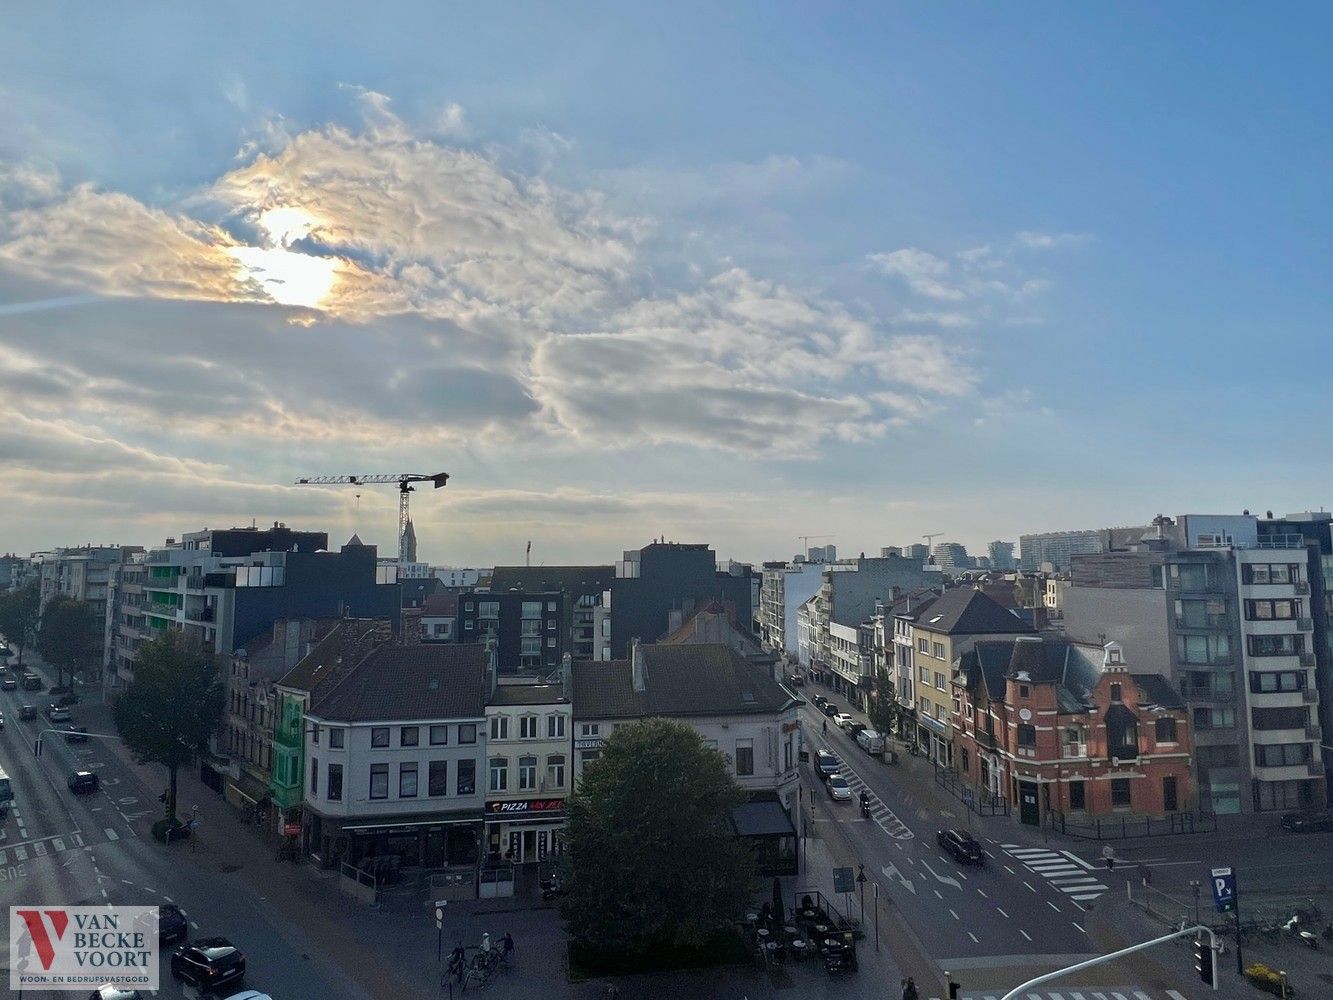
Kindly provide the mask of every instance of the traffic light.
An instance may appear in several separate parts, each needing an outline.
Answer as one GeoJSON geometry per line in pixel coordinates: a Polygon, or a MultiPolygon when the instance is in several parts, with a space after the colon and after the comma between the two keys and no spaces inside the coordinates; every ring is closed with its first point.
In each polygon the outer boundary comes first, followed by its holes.
{"type": "Polygon", "coordinates": [[[1202,938],[1196,938],[1193,943],[1193,951],[1196,970],[1202,982],[1210,986],[1214,986],[1213,953],[1210,943],[1202,938]]]}

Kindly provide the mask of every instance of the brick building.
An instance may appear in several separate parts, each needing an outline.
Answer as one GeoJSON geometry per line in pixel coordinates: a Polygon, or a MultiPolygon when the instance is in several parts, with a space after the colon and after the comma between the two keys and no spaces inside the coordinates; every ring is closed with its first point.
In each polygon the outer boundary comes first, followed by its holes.
{"type": "Polygon", "coordinates": [[[1052,813],[1072,819],[1114,816],[1162,816],[1194,808],[1188,714],[1178,692],[1159,674],[1130,673],[1119,644],[1111,641],[1102,647],[1037,636],[1022,636],[1011,639],[979,642],[959,660],[954,679],[955,709],[954,719],[955,763],[972,784],[1011,803],[1024,823],[1037,825],[1052,813]]]}

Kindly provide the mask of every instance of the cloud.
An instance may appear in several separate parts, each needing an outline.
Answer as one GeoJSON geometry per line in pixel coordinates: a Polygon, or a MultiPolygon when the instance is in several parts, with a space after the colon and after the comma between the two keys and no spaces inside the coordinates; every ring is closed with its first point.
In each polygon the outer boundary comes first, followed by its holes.
{"type": "Polygon", "coordinates": [[[1075,246],[1085,244],[1091,240],[1091,235],[1079,233],[1046,233],[1034,231],[1020,231],[1015,235],[1014,242],[1016,246],[1026,249],[1049,249],[1065,246],[1075,246]]]}
{"type": "Polygon", "coordinates": [[[884,253],[870,254],[867,259],[884,275],[901,278],[912,291],[930,298],[955,301],[964,298],[967,292],[951,283],[951,266],[939,257],[917,248],[906,248],[884,253]]]}

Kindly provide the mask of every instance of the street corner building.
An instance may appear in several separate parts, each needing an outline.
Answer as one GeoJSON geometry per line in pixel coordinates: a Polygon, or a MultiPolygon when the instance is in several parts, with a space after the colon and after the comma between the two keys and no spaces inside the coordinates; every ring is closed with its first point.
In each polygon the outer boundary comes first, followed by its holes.
{"type": "Polygon", "coordinates": [[[953,723],[957,768],[972,786],[1017,808],[1021,822],[1033,825],[1092,824],[1150,818],[1187,817],[1194,805],[1188,715],[1183,701],[1164,676],[1131,672],[1117,641],[1100,646],[1032,635],[977,643],[959,659],[954,678],[955,709],[953,723]]]}

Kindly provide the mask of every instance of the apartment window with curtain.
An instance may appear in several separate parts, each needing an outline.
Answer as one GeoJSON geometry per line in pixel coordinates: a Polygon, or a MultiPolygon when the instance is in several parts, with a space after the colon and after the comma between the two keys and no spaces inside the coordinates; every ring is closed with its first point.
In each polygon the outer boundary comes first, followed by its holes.
{"type": "Polygon", "coordinates": [[[753,739],[737,739],[736,744],[736,755],[735,760],[736,772],[738,776],[750,776],[754,774],[753,739]]]}
{"type": "Polygon", "coordinates": [[[518,764],[519,790],[532,790],[536,788],[537,757],[532,756],[519,757],[518,764]]]}
{"type": "Polygon", "coordinates": [[[554,714],[547,717],[548,727],[548,738],[563,738],[565,734],[565,716],[558,714],[554,714]]]}
{"type": "Polygon", "coordinates": [[[503,791],[507,789],[507,773],[508,763],[507,758],[497,757],[489,759],[490,791],[503,791]]]}
{"type": "Polygon", "coordinates": [[[388,799],[388,764],[376,764],[370,766],[369,779],[369,799],[374,800],[388,799]]]}
{"type": "Polygon", "coordinates": [[[547,757],[547,777],[549,790],[559,790],[564,788],[565,760],[564,755],[552,755],[547,757]]]}
{"type": "Polygon", "coordinates": [[[331,801],[341,801],[342,797],[343,773],[343,765],[330,763],[328,767],[327,782],[327,798],[331,801]]]}
{"type": "Polygon", "coordinates": [[[399,771],[400,786],[398,795],[402,798],[409,798],[416,797],[418,792],[418,766],[416,762],[400,764],[399,771]]]}

